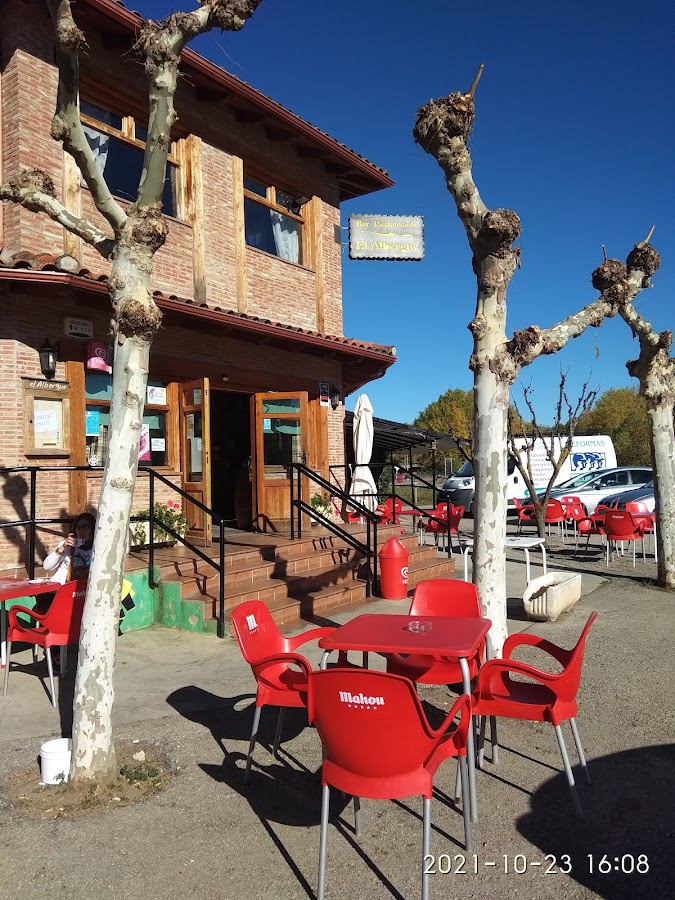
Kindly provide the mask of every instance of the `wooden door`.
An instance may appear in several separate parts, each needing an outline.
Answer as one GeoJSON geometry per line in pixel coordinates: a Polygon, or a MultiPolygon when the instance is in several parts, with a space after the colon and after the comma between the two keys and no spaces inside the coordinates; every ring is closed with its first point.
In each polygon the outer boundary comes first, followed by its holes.
{"type": "MultiPolygon", "coordinates": [[[[290,463],[308,463],[308,419],[307,414],[308,396],[306,392],[275,392],[255,394],[251,399],[252,415],[253,482],[255,487],[254,508],[254,526],[263,531],[287,530],[290,523],[290,463]]],[[[303,479],[302,494],[304,501],[309,502],[307,479],[303,479]]]]}
{"type": "MultiPolygon", "coordinates": [[[[183,383],[180,387],[181,453],[182,488],[191,496],[210,509],[211,505],[210,436],[209,385],[208,378],[183,383]]],[[[188,521],[188,538],[205,546],[210,546],[212,527],[211,518],[198,507],[186,500],[185,514],[188,521]]]]}

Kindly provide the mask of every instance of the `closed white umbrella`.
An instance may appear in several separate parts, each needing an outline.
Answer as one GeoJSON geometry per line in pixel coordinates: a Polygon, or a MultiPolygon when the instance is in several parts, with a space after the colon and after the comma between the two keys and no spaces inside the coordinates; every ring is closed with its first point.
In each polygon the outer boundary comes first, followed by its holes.
{"type": "Polygon", "coordinates": [[[367,395],[361,394],[357,401],[354,413],[353,426],[354,455],[356,464],[352,477],[349,494],[370,510],[375,510],[378,503],[377,496],[377,490],[369,464],[372,453],[374,428],[373,423],[373,408],[367,395]]]}

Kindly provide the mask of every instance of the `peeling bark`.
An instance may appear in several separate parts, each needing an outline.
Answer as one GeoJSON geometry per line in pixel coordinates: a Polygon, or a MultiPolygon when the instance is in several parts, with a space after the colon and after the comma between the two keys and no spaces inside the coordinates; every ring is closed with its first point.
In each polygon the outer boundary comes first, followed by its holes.
{"type": "Polygon", "coordinates": [[[618,278],[607,272],[608,286],[599,299],[547,330],[533,326],[515,334],[510,342],[506,337],[507,290],[520,259],[519,249],[513,245],[520,233],[520,220],[513,210],[489,210],[482,200],[472,175],[472,163],[467,144],[475,117],[474,90],[478,79],[468,94],[454,93],[424,105],[417,112],[413,133],[416,142],[437,161],[443,172],[473,254],[472,266],[477,280],[476,314],[469,326],[474,338],[474,346],[469,365],[474,373],[474,468],[476,483],[474,527],[473,571],[484,612],[492,621],[491,639],[496,653],[500,656],[506,635],[505,535],[506,527],[507,416],[510,387],[522,368],[540,355],[555,353],[588,327],[598,327],[607,316],[615,315],[648,282],[649,252],[642,253],[642,278],[629,265],[618,278]]]}
{"type": "Polygon", "coordinates": [[[173,15],[160,22],[144,22],[137,46],[144,54],[149,84],[149,125],[144,163],[136,200],[126,212],[113,198],[85,138],[79,115],[79,52],[85,45],[85,36],[76,25],[69,0],[46,0],[55,28],[59,83],[51,134],[75,160],[91,192],[96,207],[111,227],[112,237],[67,210],[55,199],[52,181],[39,170],[21,173],[0,189],[0,198],[46,214],[112,260],[109,287],[114,314],[111,326],[115,350],[114,357],[108,457],[104,473],[81,634],[75,686],[71,782],[101,781],[116,775],[112,720],[114,697],[113,679],[121,591],[147,381],[150,348],[162,316],[152,297],[150,286],[154,255],[165,242],[168,230],[160,208],[172,128],[176,119],[174,100],[181,51],[194,36],[214,29],[239,30],[262,0],[199,0],[199,8],[191,13],[173,15]]]}

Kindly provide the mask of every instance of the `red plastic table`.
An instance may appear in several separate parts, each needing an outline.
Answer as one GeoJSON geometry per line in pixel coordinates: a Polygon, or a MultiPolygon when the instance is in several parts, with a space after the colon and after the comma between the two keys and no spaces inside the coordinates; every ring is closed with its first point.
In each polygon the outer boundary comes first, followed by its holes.
{"type": "Polygon", "coordinates": [[[56,592],[62,585],[57,582],[52,582],[43,578],[31,580],[27,579],[0,579],[0,665],[3,669],[6,664],[6,649],[7,617],[6,600],[38,595],[47,592],[56,592]]]}
{"type": "MultiPolygon", "coordinates": [[[[492,624],[490,620],[481,618],[455,618],[435,616],[415,617],[392,614],[369,614],[356,617],[338,628],[331,634],[317,642],[324,651],[321,661],[321,669],[326,668],[329,655],[332,650],[371,652],[386,654],[400,653],[455,658],[459,660],[463,679],[463,693],[472,694],[467,659],[473,657],[486,637],[492,624]],[[422,620],[431,622],[432,626],[428,632],[413,632],[409,630],[409,622],[422,620]]],[[[475,765],[473,728],[469,728],[467,753],[469,769],[469,786],[471,817],[472,821],[477,821],[477,807],[475,783],[475,765]]]]}

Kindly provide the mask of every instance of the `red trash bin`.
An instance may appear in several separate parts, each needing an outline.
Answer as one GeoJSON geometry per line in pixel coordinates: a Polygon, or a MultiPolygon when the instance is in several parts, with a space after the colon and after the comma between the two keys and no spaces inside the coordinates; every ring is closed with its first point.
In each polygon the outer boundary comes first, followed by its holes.
{"type": "Polygon", "coordinates": [[[392,537],[384,545],[378,555],[380,563],[380,594],[383,599],[405,599],[408,594],[408,567],[409,555],[405,546],[397,538],[392,537]]]}

